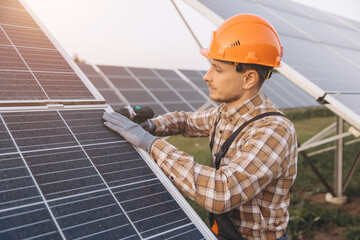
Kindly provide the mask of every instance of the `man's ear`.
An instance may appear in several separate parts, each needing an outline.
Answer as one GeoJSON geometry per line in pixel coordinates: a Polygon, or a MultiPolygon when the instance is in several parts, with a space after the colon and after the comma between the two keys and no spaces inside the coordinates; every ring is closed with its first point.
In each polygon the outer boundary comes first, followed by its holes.
{"type": "Polygon", "coordinates": [[[259,78],[260,77],[257,71],[253,70],[247,70],[244,75],[244,81],[243,88],[247,90],[248,90],[254,87],[258,86],[259,78]]]}

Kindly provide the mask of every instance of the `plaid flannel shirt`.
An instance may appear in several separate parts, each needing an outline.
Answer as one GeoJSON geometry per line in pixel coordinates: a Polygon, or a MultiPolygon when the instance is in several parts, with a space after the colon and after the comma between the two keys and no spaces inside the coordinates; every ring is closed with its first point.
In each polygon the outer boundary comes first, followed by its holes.
{"type": "MultiPolygon", "coordinates": [[[[295,180],[297,169],[297,144],[294,126],[288,119],[280,116],[269,116],[249,124],[235,139],[224,158],[222,159],[218,170],[197,163],[192,156],[179,150],[165,141],[160,139],[155,141],[151,147],[150,154],[164,172],[181,192],[209,211],[218,214],[228,212],[234,224],[245,239],[276,239],[281,237],[285,231],[289,220],[290,189],[295,180]]],[[[214,155],[218,152],[225,141],[233,132],[245,122],[262,113],[274,111],[278,111],[260,90],[254,97],[237,107],[228,110],[224,103],[217,107],[200,112],[177,112],[165,114],[154,119],[156,127],[156,135],[161,136],[180,134],[187,137],[197,137],[212,136],[212,132],[216,130],[212,155],[212,161],[216,160],[214,155]],[[216,121],[218,123],[215,130],[216,121]]]]}

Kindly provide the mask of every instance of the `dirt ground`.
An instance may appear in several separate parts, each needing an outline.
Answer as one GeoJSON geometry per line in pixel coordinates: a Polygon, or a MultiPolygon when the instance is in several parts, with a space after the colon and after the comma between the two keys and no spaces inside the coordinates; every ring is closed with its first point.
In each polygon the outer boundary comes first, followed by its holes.
{"type": "MultiPolygon", "coordinates": [[[[359,216],[360,214],[360,198],[353,198],[349,199],[347,203],[342,205],[336,205],[328,203],[325,202],[325,194],[315,194],[317,195],[309,196],[306,198],[310,203],[317,204],[325,204],[332,207],[337,208],[347,213],[351,216],[359,216]]],[[[330,223],[321,228],[320,231],[315,232],[313,233],[313,237],[309,238],[304,238],[304,240],[340,240],[344,239],[344,235],[346,231],[346,227],[340,227],[333,223],[330,223]]]]}

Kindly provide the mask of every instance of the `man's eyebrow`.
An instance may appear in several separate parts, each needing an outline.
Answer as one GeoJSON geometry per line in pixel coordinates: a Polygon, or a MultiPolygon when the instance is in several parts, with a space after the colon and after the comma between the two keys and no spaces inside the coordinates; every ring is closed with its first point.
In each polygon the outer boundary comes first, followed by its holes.
{"type": "Polygon", "coordinates": [[[214,62],[212,62],[211,65],[216,68],[221,68],[221,67],[218,63],[214,62]]]}

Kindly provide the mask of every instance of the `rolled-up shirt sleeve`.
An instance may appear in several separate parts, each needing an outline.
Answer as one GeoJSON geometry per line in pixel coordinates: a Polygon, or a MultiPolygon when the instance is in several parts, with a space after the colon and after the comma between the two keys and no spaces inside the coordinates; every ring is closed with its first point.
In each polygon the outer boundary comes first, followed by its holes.
{"type": "Polygon", "coordinates": [[[282,183],[275,186],[277,189],[270,191],[275,195],[277,191],[288,191],[293,183],[295,177],[293,176],[296,172],[296,163],[291,162],[296,151],[296,143],[295,130],[287,128],[277,123],[271,123],[261,126],[251,127],[241,138],[234,142],[236,149],[230,157],[231,159],[230,163],[222,166],[217,170],[211,167],[202,165],[197,163],[192,156],[179,150],[165,141],[160,139],[155,141],[151,148],[150,154],[162,170],[179,190],[191,199],[195,201],[209,211],[217,214],[229,211],[248,201],[269,185],[275,178],[282,178],[282,183]]]}
{"type": "Polygon", "coordinates": [[[203,137],[209,135],[209,127],[214,116],[217,111],[217,107],[203,111],[197,112],[176,112],[164,114],[152,119],[156,127],[154,135],[161,136],[168,136],[172,135],[181,134],[186,137],[203,137]]]}

